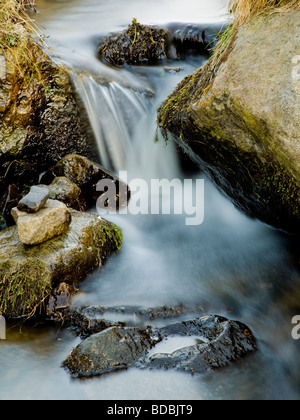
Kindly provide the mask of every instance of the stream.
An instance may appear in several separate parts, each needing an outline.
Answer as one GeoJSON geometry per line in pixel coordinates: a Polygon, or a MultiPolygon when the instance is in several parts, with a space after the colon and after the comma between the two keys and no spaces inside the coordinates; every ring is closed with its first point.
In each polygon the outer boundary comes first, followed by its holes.
{"type": "MultiPolygon", "coordinates": [[[[121,227],[124,237],[123,249],[111,258],[100,272],[93,273],[80,287],[82,292],[74,300],[74,305],[116,306],[148,308],[183,305],[187,307],[201,307],[203,312],[198,315],[215,314],[245,323],[253,332],[258,341],[258,351],[226,368],[200,376],[168,371],[150,371],[133,369],[84,380],[73,379],[60,365],[79,340],[72,331],[60,329],[56,326],[24,326],[21,331],[8,331],[7,340],[0,341],[0,399],[92,399],[215,400],[300,399],[300,370],[299,343],[292,338],[292,318],[300,313],[300,274],[293,262],[293,242],[290,237],[242,214],[214,186],[204,175],[191,164],[190,169],[173,142],[166,143],[162,137],[157,135],[156,116],[157,109],[183,78],[205,63],[206,57],[190,55],[183,62],[171,61],[166,64],[182,68],[180,72],[169,72],[164,69],[165,64],[156,66],[114,69],[96,59],[97,37],[125,28],[136,17],[140,23],[165,25],[173,22],[196,23],[214,23],[226,21],[226,0],[127,0],[37,0],[38,13],[35,17],[48,37],[47,42],[56,58],[71,67],[73,83],[84,107],[102,165],[116,173],[126,171],[129,180],[142,179],[149,183],[153,179],[204,179],[204,222],[198,226],[186,226],[185,215],[122,214],[108,215],[107,219],[121,227]]],[[[189,315],[181,315],[180,320],[189,320],[189,315]]]]}

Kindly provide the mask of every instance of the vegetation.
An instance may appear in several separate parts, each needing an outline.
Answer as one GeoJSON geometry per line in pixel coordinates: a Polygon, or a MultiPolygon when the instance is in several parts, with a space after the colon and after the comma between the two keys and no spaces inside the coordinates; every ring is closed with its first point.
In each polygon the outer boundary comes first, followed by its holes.
{"type": "Polygon", "coordinates": [[[227,29],[227,30],[220,35],[220,41],[216,47],[213,57],[214,64],[220,64],[220,62],[224,61],[223,55],[227,56],[227,54],[240,26],[246,23],[255,17],[262,15],[269,15],[277,13],[284,13],[295,10],[300,9],[300,0],[230,0],[230,10],[233,17],[232,22],[227,29]]]}
{"type": "Polygon", "coordinates": [[[240,26],[251,19],[252,17],[257,16],[263,14],[267,14],[282,13],[295,10],[300,8],[300,4],[299,0],[231,0],[231,10],[233,14],[234,18],[233,22],[234,26],[240,26]]]}
{"type": "Polygon", "coordinates": [[[25,81],[29,82],[33,79],[41,82],[43,79],[40,69],[35,64],[36,60],[35,58],[36,48],[31,38],[39,38],[37,29],[33,20],[28,16],[27,12],[30,8],[34,8],[35,0],[6,0],[0,2],[0,55],[5,55],[7,66],[14,68],[19,77],[25,81]]]}

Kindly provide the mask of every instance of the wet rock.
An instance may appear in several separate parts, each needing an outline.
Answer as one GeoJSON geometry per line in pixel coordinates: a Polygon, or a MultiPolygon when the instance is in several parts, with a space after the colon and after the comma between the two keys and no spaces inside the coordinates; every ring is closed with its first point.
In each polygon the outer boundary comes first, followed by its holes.
{"type": "Polygon", "coordinates": [[[223,23],[217,24],[205,24],[207,25],[188,23],[190,24],[182,23],[172,23],[167,26],[167,28],[170,34],[171,41],[176,49],[177,58],[182,58],[189,53],[206,54],[208,55],[210,50],[214,48],[218,34],[221,34],[224,29],[226,29],[227,24],[223,23]]]}
{"type": "Polygon", "coordinates": [[[52,292],[49,299],[46,310],[47,317],[52,320],[57,320],[62,319],[62,314],[65,310],[69,309],[72,303],[72,298],[78,291],[75,286],[63,282],[56,288],[52,292]]]}
{"type": "Polygon", "coordinates": [[[71,353],[63,364],[70,372],[73,375],[81,377],[99,375],[117,370],[124,369],[135,365],[138,359],[150,350],[160,339],[152,335],[151,329],[145,330],[141,330],[134,328],[130,328],[112,327],[98,334],[93,335],[78,345],[71,353]]]}
{"type": "MultiPolygon", "coordinates": [[[[166,312],[162,308],[143,310],[135,308],[104,308],[86,307],[71,309],[67,318],[73,320],[73,324],[67,322],[67,325],[72,327],[84,337],[88,336],[91,332],[96,332],[76,347],[71,353],[64,364],[73,375],[82,376],[100,375],[118,369],[132,366],[141,368],[160,369],[172,369],[179,370],[194,374],[200,374],[212,369],[222,368],[242,357],[256,350],[256,341],[249,328],[240,322],[230,321],[220,316],[206,316],[190,321],[172,324],[162,328],[149,328],[145,322],[146,318],[150,319],[154,312],[162,320],[166,312]],[[130,325],[132,321],[128,320],[124,322],[122,315],[130,313],[135,315],[134,324],[140,325],[139,329],[130,325]],[[123,325],[107,320],[113,313],[123,320],[123,325]],[[171,352],[162,351],[171,344],[173,348],[171,352]]],[[[179,316],[178,311],[173,310],[167,316],[179,316]]]]}
{"type": "Polygon", "coordinates": [[[179,348],[171,353],[161,353],[153,354],[146,362],[147,367],[162,369],[171,369],[180,370],[192,373],[203,373],[210,369],[222,368],[241,357],[256,350],[256,341],[248,327],[238,322],[230,321],[224,318],[216,316],[207,316],[196,320],[168,326],[158,330],[159,334],[163,337],[165,341],[175,337],[195,337],[195,344],[187,347],[179,348]]]}
{"type": "MultiPolygon", "coordinates": [[[[71,222],[71,214],[67,206],[59,201],[48,199],[44,207],[39,212],[30,214],[19,210],[15,208],[11,211],[17,226],[19,238],[23,244],[33,246],[41,244],[67,232],[71,222]]],[[[49,196],[49,192],[47,189],[47,193],[49,196]]]]}
{"type": "Polygon", "coordinates": [[[95,215],[72,211],[72,222],[67,233],[42,244],[32,247],[25,246],[20,242],[16,225],[0,232],[0,312],[9,317],[25,316],[35,312],[49,297],[54,289],[62,282],[75,285],[86,278],[87,274],[102,266],[111,254],[122,247],[122,234],[118,228],[95,215]]]}
{"type": "Polygon", "coordinates": [[[0,231],[1,231],[7,228],[7,225],[4,215],[0,213],[0,231]]]}
{"type": "Polygon", "coordinates": [[[85,157],[76,154],[72,154],[66,156],[58,162],[52,171],[55,176],[62,176],[67,178],[78,186],[81,190],[86,200],[89,205],[95,205],[98,199],[105,191],[97,190],[97,186],[100,181],[105,180],[111,181],[115,186],[116,195],[110,198],[110,201],[106,203],[108,208],[118,209],[127,205],[130,198],[130,192],[128,186],[100,165],[92,161],[85,157]]]}
{"type": "Polygon", "coordinates": [[[103,40],[101,43],[98,54],[100,58],[105,60],[110,64],[114,66],[123,66],[125,63],[134,65],[141,64],[154,64],[167,58],[169,38],[166,30],[139,24],[135,19],[133,22],[125,32],[112,34],[103,40]]]}
{"type": "Polygon", "coordinates": [[[48,187],[49,189],[51,198],[59,201],[65,204],[69,208],[83,212],[87,210],[87,205],[86,201],[83,196],[80,188],[74,183],[65,177],[56,177],[48,187]]]}
{"type": "Polygon", "coordinates": [[[44,187],[38,186],[32,186],[29,193],[24,197],[22,198],[18,204],[17,209],[22,212],[31,213],[36,213],[45,206],[46,203],[49,198],[49,189],[44,187]]]}
{"type": "Polygon", "coordinates": [[[16,185],[13,184],[9,185],[0,198],[0,212],[3,216],[6,226],[6,227],[14,225],[15,223],[11,214],[12,209],[17,206],[22,196],[20,189],[16,186],[16,185]]]}
{"type": "Polygon", "coordinates": [[[137,324],[141,327],[145,327],[149,325],[149,322],[159,322],[168,319],[175,319],[184,316],[198,315],[204,311],[199,307],[186,307],[181,305],[174,307],[163,307],[146,309],[134,306],[106,307],[85,306],[83,307],[77,306],[73,307],[66,311],[63,311],[62,316],[64,320],[64,324],[72,327],[78,335],[85,338],[91,335],[102,331],[110,326],[128,326],[135,327],[137,324]]]}
{"type": "Polygon", "coordinates": [[[205,66],[183,80],[159,111],[159,123],[166,133],[171,133],[182,147],[189,155],[224,193],[229,197],[237,207],[249,216],[257,218],[270,225],[296,234],[300,233],[300,147],[299,139],[300,121],[300,88],[295,57],[299,55],[298,40],[300,11],[294,11],[290,13],[279,13],[267,18],[258,17],[241,27],[220,65],[214,66],[213,59],[205,66]],[[249,65],[249,57],[255,57],[255,62],[249,65]]]}

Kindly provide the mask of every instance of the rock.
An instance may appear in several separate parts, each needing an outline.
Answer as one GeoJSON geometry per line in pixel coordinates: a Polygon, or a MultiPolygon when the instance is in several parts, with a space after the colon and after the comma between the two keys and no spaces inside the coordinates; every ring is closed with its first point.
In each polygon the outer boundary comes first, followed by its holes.
{"type": "Polygon", "coordinates": [[[86,278],[87,274],[102,266],[111,254],[122,247],[122,234],[117,227],[105,221],[96,215],[72,211],[72,222],[67,233],[34,247],[25,246],[20,242],[16,225],[0,232],[0,311],[7,317],[17,317],[32,314],[47,300],[53,290],[62,282],[75,285],[86,278]]]}
{"type": "Polygon", "coordinates": [[[183,81],[160,109],[159,114],[159,124],[168,132],[175,136],[179,143],[220,188],[230,197],[235,205],[247,214],[278,228],[294,233],[300,233],[300,144],[299,140],[300,122],[300,102],[297,60],[299,53],[298,43],[300,11],[294,11],[290,13],[280,13],[267,17],[258,17],[240,28],[226,58],[216,71],[212,66],[212,61],[183,81]]]}
{"type": "Polygon", "coordinates": [[[124,369],[135,365],[136,361],[153,347],[153,345],[159,341],[159,337],[153,337],[151,330],[141,330],[134,328],[113,327],[97,334],[93,335],[80,343],[71,353],[63,364],[70,372],[73,375],[81,377],[99,375],[117,370],[124,369]]]}
{"type": "Polygon", "coordinates": [[[41,244],[67,232],[71,222],[71,214],[66,205],[56,200],[49,199],[41,210],[37,213],[29,214],[21,211],[16,208],[12,209],[12,215],[17,225],[19,239],[23,244],[32,246],[41,244]]]}
{"type": "Polygon", "coordinates": [[[60,320],[62,317],[62,312],[69,309],[72,303],[72,297],[79,291],[74,286],[64,282],[59,284],[59,286],[53,290],[49,298],[48,304],[46,309],[47,317],[52,320],[60,320]]]}
{"type": "MultiPolygon", "coordinates": [[[[147,367],[153,368],[182,370],[187,372],[200,374],[210,369],[222,368],[241,357],[256,350],[256,341],[248,327],[239,322],[230,321],[224,318],[217,316],[206,316],[197,320],[171,325],[158,330],[159,334],[167,341],[175,337],[195,337],[195,344],[175,350],[171,353],[160,353],[152,355],[146,363],[147,367]]],[[[161,344],[163,346],[164,340],[161,344]]]]}
{"type": "Polygon", "coordinates": [[[104,311],[99,308],[89,307],[78,308],[78,307],[67,308],[67,311],[58,309],[56,310],[60,312],[60,317],[63,319],[64,325],[70,327],[82,338],[86,338],[94,334],[96,334],[114,326],[122,327],[127,326],[122,322],[115,322],[105,318],[105,309],[104,311]]]}
{"type": "Polygon", "coordinates": [[[9,185],[0,198],[0,213],[2,213],[6,226],[6,227],[11,226],[15,223],[11,214],[12,209],[17,206],[22,196],[20,189],[14,184],[10,184],[12,185],[9,185]]]}
{"type": "Polygon", "coordinates": [[[82,156],[76,154],[72,154],[66,156],[58,162],[52,170],[53,174],[60,177],[62,176],[67,178],[78,186],[81,190],[86,200],[89,205],[95,205],[98,199],[104,191],[97,191],[97,185],[100,180],[112,180],[116,187],[116,196],[112,198],[112,203],[108,203],[108,207],[116,208],[118,209],[127,205],[130,198],[130,192],[128,186],[100,165],[82,156]]]}
{"type": "Polygon", "coordinates": [[[83,196],[80,188],[74,183],[65,177],[56,177],[48,187],[49,189],[51,198],[62,202],[69,208],[83,212],[87,210],[87,204],[83,196]]]}
{"type": "Polygon", "coordinates": [[[135,65],[140,64],[154,64],[167,58],[168,44],[169,40],[168,33],[166,30],[139,24],[134,19],[133,22],[125,32],[112,34],[104,39],[101,43],[98,54],[101,59],[105,59],[110,64],[116,66],[121,66],[126,63],[135,65]]]}
{"type": "Polygon", "coordinates": [[[167,27],[172,44],[176,50],[176,58],[183,58],[189,53],[196,53],[204,55],[209,55],[210,50],[214,48],[216,43],[217,35],[222,33],[226,28],[227,24],[226,22],[218,24],[198,24],[188,23],[190,24],[182,23],[170,23],[167,27]]]}
{"type": "Polygon", "coordinates": [[[50,168],[66,154],[75,152],[90,157],[94,157],[91,140],[86,136],[86,120],[76,101],[69,75],[68,70],[54,63],[38,43],[21,26],[16,29],[18,33],[18,42],[8,48],[4,48],[0,42],[0,55],[5,61],[5,74],[0,81],[0,197],[10,184],[14,184],[23,188],[24,185],[36,185],[40,173],[50,168]]]}
{"type": "Polygon", "coordinates": [[[46,203],[49,198],[49,189],[44,187],[38,186],[32,186],[29,193],[24,197],[22,198],[18,204],[17,209],[22,212],[31,213],[36,213],[45,206],[46,203]]]}
{"type": "Polygon", "coordinates": [[[7,225],[4,215],[0,213],[0,231],[1,231],[7,228],[7,225]]]}

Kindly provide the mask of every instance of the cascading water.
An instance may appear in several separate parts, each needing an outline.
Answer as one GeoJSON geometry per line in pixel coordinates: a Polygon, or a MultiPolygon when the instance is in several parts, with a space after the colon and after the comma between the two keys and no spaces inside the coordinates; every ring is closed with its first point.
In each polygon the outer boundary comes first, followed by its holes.
{"type": "Polygon", "coordinates": [[[73,83],[86,109],[90,124],[94,134],[99,154],[99,159],[104,167],[115,170],[123,170],[126,165],[126,155],[133,153],[131,139],[132,133],[131,119],[141,120],[149,108],[149,102],[145,94],[120,85],[116,82],[110,82],[106,84],[99,83],[91,76],[87,77],[73,72],[73,83]]]}
{"type": "MultiPolygon", "coordinates": [[[[24,334],[12,333],[0,347],[0,398],[135,399],[278,399],[299,398],[300,394],[297,384],[297,343],[291,339],[291,319],[294,314],[294,298],[299,295],[299,274],[292,264],[289,249],[289,239],[268,227],[243,215],[205,179],[205,220],[201,226],[185,226],[185,215],[138,215],[128,214],[110,215],[106,217],[121,227],[124,235],[124,245],[122,251],[112,258],[102,270],[93,274],[82,286],[82,293],[74,300],[77,305],[158,307],[182,304],[190,307],[201,306],[205,314],[214,313],[244,322],[254,331],[260,347],[256,354],[222,371],[198,377],[172,372],[155,372],[131,370],[86,381],[71,381],[68,375],[60,366],[66,355],[80,340],[67,331],[58,333],[55,329],[22,330],[24,334]]],[[[204,63],[204,57],[191,57],[180,63],[169,63],[183,68],[180,73],[168,72],[162,66],[118,69],[109,68],[95,58],[95,46],[91,41],[100,31],[108,32],[128,23],[133,17],[141,14],[147,23],[195,20],[196,15],[205,21],[217,20],[221,18],[226,1],[187,0],[183,6],[181,1],[160,0],[149,3],[142,0],[119,1],[74,0],[62,7],[61,3],[40,0],[41,20],[51,35],[55,48],[64,61],[72,64],[74,85],[83,103],[94,135],[102,165],[115,171],[127,171],[128,181],[141,177],[148,184],[154,179],[167,179],[204,178],[202,174],[187,175],[179,164],[180,156],[173,142],[167,143],[157,135],[156,116],[157,108],[182,79],[204,63]],[[75,52],[68,46],[76,44],[75,52]]]]}

